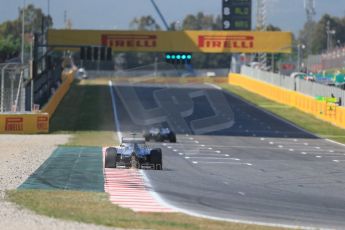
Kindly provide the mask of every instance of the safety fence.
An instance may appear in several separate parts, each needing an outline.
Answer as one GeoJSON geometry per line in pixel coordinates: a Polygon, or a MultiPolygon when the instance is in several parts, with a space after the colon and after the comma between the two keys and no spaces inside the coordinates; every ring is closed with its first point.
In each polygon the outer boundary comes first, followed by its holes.
{"type": "Polygon", "coordinates": [[[57,57],[57,60],[45,60],[43,67],[37,70],[36,75],[30,74],[31,70],[28,65],[24,65],[16,63],[0,63],[0,133],[10,133],[14,134],[31,133],[47,133],[49,130],[49,119],[52,115],[73,81],[75,70],[70,68],[63,71],[62,63],[63,59],[57,57]]]}
{"type": "Polygon", "coordinates": [[[241,69],[241,74],[249,76],[258,80],[259,80],[288,89],[293,90],[295,90],[296,86],[295,81],[294,79],[284,75],[281,75],[270,72],[264,71],[256,68],[252,68],[247,66],[242,66],[241,69]]]}
{"type": "Polygon", "coordinates": [[[9,112],[25,112],[25,100],[27,95],[26,90],[29,90],[29,96],[30,94],[30,88],[27,89],[26,87],[30,81],[29,76],[29,67],[24,65],[13,63],[2,63],[0,66],[0,113],[9,112]]]}
{"type": "Polygon", "coordinates": [[[55,64],[39,71],[39,72],[36,76],[32,76],[29,65],[24,65],[16,63],[0,63],[0,113],[9,113],[28,112],[38,110],[44,105],[46,104],[50,97],[54,94],[56,90],[62,82],[61,76],[62,68],[60,63],[55,64]]]}
{"type": "Polygon", "coordinates": [[[195,69],[190,66],[181,66],[177,67],[167,63],[163,62],[158,62],[153,64],[148,65],[144,65],[134,68],[122,69],[124,68],[118,68],[115,70],[87,70],[89,76],[96,77],[94,78],[101,77],[146,77],[150,76],[153,77],[157,76],[162,77],[179,77],[212,76],[228,76],[229,69],[225,68],[205,69],[195,69]]]}
{"type": "Polygon", "coordinates": [[[42,58],[38,60],[37,70],[37,74],[33,78],[33,86],[34,90],[33,95],[34,96],[33,101],[36,106],[40,108],[44,106],[59,87],[63,80],[61,77],[62,76],[64,59],[60,57],[55,57],[55,58],[47,56],[43,56],[42,58]]]}
{"type": "Polygon", "coordinates": [[[62,74],[62,82],[57,89],[52,94],[49,100],[45,105],[42,110],[32,111],[27,112],[23,111],[12,112],[0,113],[0,133],[22,134],[24,133],[28,134],[35,133],[49,133],[49,121],[54,112],[66,93],[67,93],[73,81],[74,77],[75,70],[71,69],[69,70],[65,70],[62,74]]]}
{"type": "Polygon", "coordinates": [[[345,100],[345,91],[337,87],[325,85],[319,83],[297,78],[293,78],[286,76],[281,75],[252,68],[246,66],[242,66],[241,70],[241,74],[245,75],[258,80],[269,83],[273,85],[281,87],[286,89],[295,91],[312,97],[316,97],[320,96],[329,97],[333,96],[333,97],[337,98],[340,103],[339,105],[344,106],[345,100]]]}
{"type": "Polygon", "coordinates": [[[260,95],[274,101],[294,107],[302,111],[313,115],[320,119],[330,122],[335,125],[339,127],[345,128],[345,107],[340,107],[335,103],[330,102],[325,100],[321,101],[314,97],[310,96],[285,88],[275,85],[271,83],[256,79],[249,75],[245,74],[229,74],[229,83],[231,84],[240,86],[252,92],[260,95]]]}
{"type": "Polygon", "coordinates": [[[306,66],[308,70],[313,72],[317,72],[329,69],[333,69],[338,68],[338,69],[343,68],[345,67],[345,47],[338,47],[326,53],[325,53],[317,55],[310,55],[305,61],[306,66]]]}

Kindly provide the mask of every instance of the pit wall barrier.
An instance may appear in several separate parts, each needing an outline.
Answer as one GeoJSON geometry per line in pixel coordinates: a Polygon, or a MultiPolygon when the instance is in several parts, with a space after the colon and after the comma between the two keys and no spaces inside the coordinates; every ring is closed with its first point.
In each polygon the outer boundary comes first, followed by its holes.
{"type": "Polygon", "coordinates": [[[49,114],[49,118],[51,118],[58,106],[61,101],[70,88],[72,83],[74,79],[74,76],[75,70],[67,70],[69,71],[64,71],[62,74],[62,83],[53,95],[49,100],[46,105],[42,108],[42,112],[47,113],[49,114]]]}
{"type": "Polygon", "coordinates": [[[290,90],[279,87],[254,79],[249,76],[239,74],[231,73],[228,78],[228,83],[232,85],[236,85],[241,87],[247,90],[260,95],[268,99],[284,104],[294,107],[302,111],[312,115],[322,120],[332,123],[332,124],[341,128],[345,128],[345,108],[337,105],[337,104],[324,101],[319,101],[312,97],[290,90]]]}

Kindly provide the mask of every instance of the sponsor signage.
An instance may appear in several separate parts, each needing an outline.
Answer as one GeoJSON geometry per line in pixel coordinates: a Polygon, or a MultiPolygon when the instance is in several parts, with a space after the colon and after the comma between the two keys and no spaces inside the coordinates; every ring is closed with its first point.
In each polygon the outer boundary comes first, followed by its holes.
{"type": "Polygon", "coordinates": [[[223,30],[232,30],[236,31],[241,30],[251,30],[252,8],[252,0],[223,0],[222,3],[223,9],[222,16],[223,30]]]}
{"type": "Polygon", "coordinates": [[[48,130],[49,125],[48,121],[49,122],[48,116],[38,116],[37,119],[37,130],[42,131],[48,130]]]}
{"type": "Polygon", "coordinates": [[[246,49],[250,49],[254,47],[254,37],[252,36],[230,36],[232,35],[226,36],[211,36],[213,35],[205,36],[202,35],[198,36],[198,47],[201,48],[220,48],[222,49],[227,48],[246,49]]]}
{"type": "Polygon", "coordinates": [[[9,132],[14,131],[23,131],[23,117],[6,117],[5,120],[5,131],[9,132]]]}
{"type": "Polygon", "coordinates": [[[152,48],[157,46],[157,36],[155,35],[149,35],[141,34],[143,35],[129,34],[122,34],[118,35],[114,34],[104,34],[101,36],[102,44],[102,45],[116,49],[119,48],[141,48],[139,47],[146,48],[152,48]]]}
{"type": "Polygon", "coordinates": [[[111,47],[113,51],[118,52],[182,52],[189,53],[193,52],[212,53],[257,53],[261,52],[268,53],[291,53],[291,48],[282,49],[282,47],[291,47],[292,41],[292,33],[288,32],[229,31],[167,31],[111,31],[77,30],[52,30],[48,30],[48,41],[49,45],[67,46],[65,49],[71,49],[71,47],[86,46],[102,46],[111,47]]]}
{"type": "Polygon", "coordinates": [[[23,134],[28,133],[26,134],[37,133],[47,133],[49,130],[49,115],[46,113],[34,113],[30,114],[0,114],[0,133],[4,133],[23,134]]]}

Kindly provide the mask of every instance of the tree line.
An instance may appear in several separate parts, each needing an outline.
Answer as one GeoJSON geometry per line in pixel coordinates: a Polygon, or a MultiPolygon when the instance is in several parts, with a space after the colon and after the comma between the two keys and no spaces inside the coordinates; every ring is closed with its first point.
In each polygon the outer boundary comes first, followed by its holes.
{"type": "MultiPolygon", "coordinates": [[[[23,8],[19,10],[18,17],[15,19],[6,21],[0,24],[0,63],[5,61],[19,56],[21,48],[22,24],[23,8]]],[[[26,41],[30,40],[31,34],[36,33],[41,33],[44,22],[51,27],[53,25],[53,21],[51,17],[44,14],[41,8],[37,8],[31,4],[25,8],[24,29],[25,27],[25,50],[28,51],[30,44],[26,41]]]]}
{"type": "MultiPolygon", "coordinates": [[[[330,36],[333,47],[345,45],[345,17],[334,17],[326,14],[318,21],[312,21],[306,22],[303,28],[294,40],[294,44],[302,43],[308,46],[304,55],[311,54],[319,54],[327,49],[327,24],[329,24],[329,29],[336,32],[330,36]]],[[[22,20],[23,9],[20,8],[17,19],[6,21],[0,24],[0,62],[19,56],[21,44],[22,20]]],[[[208,15],[201,12],[194,14],[189,14],[181,21],[175,21],[169,24],[169,30],[173,31],[182,30],[222,30],[222,21],[220,15],[208,15]]],[[[53,21],[51,17],[44,14],[42,10],[31,4],[25,8],[25,34],[40,33],[44,22],[48,24],[49,28],[53,26],[53,21]]],[[[196,68],[225,68],[229,67],[231,54],[213,54],[195,53],[193,56],[193,66],[196,68]]],[[[121,53],[121,57],[125,57],[124,68],[131,68],[147,64],[152,64],[155,60],[164,61],[164,54],[160,53],[121,53]]],[[[134,18],[130,23],[130,29],[135,30],[154,31],[162,29],[158,22],[150,15],[134,18]]],[[[267,30],[272,31],[280,31],[280,28],[272,25],[268,25],[267,30]]],[[[26,44],[26,49],[29,49],[29,44],[26,44]]]]}
{"type": "Polygon", "coordinates": [[[306,22],[303,28],[300,32],[298,37],[300,42],[306,45],[309,54],[319,54],[327,50],[327,48],[334,48],[338,46],[344,46],[345,42],[345,17],[335,17],[328,14],[323,15],[319,21],[314,21],[306,22]],[[327,47],[327,24],[329,24],[329,31],[331,31],[329,39],[333,47],[327,47]]]}

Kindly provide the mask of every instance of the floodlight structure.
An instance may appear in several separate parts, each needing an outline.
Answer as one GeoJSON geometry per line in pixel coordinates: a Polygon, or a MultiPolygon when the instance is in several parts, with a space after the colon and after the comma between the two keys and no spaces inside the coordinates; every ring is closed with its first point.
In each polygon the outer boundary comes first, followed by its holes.
{"type": "Polygon", "coordinates": [[[336,33],[337,32],[333,29],[331,29],[330,22],[331,21],[327,21],[326,27],[327,41],[327,52],[331,51],[333,48],[333,37],[336,33]]]}
{"type": "Polygon", "coordinates": [[[307,20],[309,22],[313,21],[313,17],[316,15],[315,4],[315,0],[304,0],[304,8],[306,12],[307,20]]]}
{"type": "MultiPolygon", "coordinates": [[[[256,26],[258,31],[265,31],[267,30],[267,26],[266,21],[267,15],[266,0],[257,0],[257,13],[256,18],[257,24],[256,26]]],[[[260,64],[260,68],[264,70],[267,70],[267,54],[265,53],[259,53],[258,56],[258,60],[260,64]]]]}

